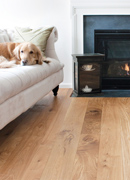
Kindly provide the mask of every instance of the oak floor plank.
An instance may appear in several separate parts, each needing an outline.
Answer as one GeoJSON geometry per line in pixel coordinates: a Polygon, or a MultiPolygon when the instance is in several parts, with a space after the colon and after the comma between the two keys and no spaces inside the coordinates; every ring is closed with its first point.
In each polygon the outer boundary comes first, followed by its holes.
{"type": "MultiPolygon", "coordinates": [[[[33,179],[40,179],[42,173],[45,167],[49,157],[52,149],[54,145],[56,137],[57,137],[57,132],[58,134],[62,126],[66,112],[69,107],[71,100],[70,95],[72,90],[69,90],[61,99],[58,103],[59,104],[55,104],[54,110],[53,114],[50,114],[48,118],[48,121],[53,122],[53,124],[51,123],[49,127],[48,128],[46,127],[45,135],[43,136],[41,140],[38,148],[29,166],[27,167],[21,180],[31,179],[31,178],[33,174],[33,179]]],[[[59,96],[58,98],[60,98],[59,96]]]]}
{"type": "Polygon", "coordinates": [[[99,151],[100,136],[101,126],[101,119],[102,113],[103,99],[101,98],[93,98],[89,99],[86,113],[83,125],[79,143],[75,159],[74,167],[73,171],[73,175],[72,180],[96,180],[97,174],[97,167],[99,151]]]}
{"type": "Polygon", "coordinates": [[[120,99],[119,106],[120,117],[121,125],[121,134],[122,150],[122,156],[123,166],[123,170],[124,180],[129,180],[130,178],[130,111],[129,106],[130,108],[130,103],[129,98],[123,98],[125,99],[120,99]]]}
{"type": "Polygon", "coordinates": [[[69,108],[66,114],[65,119],[62,126],[60,131],[58,134],[55,144],[45,168],[41,177],[40,180],[69,180],[72,174],[73,164],[79,139],[86,110],[87,100],[88,99],[82,98],[78,98],[78,102],[77,99],[73,98],[69,108]],[[51,174],[50,172],[51,170],[51,174]]]}
{"type": "MultiPolygon", "coordinates": [[[[28,131],[24,131],[24,135],[23,133],[21,137],[18,137],[19,141],[18,141],[19,143],[14,146],[18,148],[16,148],[12,151],[11,151],[10,155],[5,163],[3,164],[0,172],[5,174],[5,172],[9,174],[13,175],[14,179],[20,179],[20,178],[23,173],[25,168],[28,164],[33,153],[36,145],[35,139],[35,135],[34,135],[33,131],[35,127],[35,121],[38,117],[38,114],[37,116],[33,115],[34,116],[30,118],[34,120],[34,122],[33,124],[29,124],[30,126],[30,128],[26,129],[28,131]]],[[[10,151],[10,145],[5,145],[8,147],[8,151],[10,151]]],[[[38,128],[35,133],[36,133],[38,137],[38,128]]],[[[13,142],[16,142],[16,139],[14,139],[15,141],[13,142]]]]}
{"type": "MultiPolygon", "coordinates": [[[[44,104],[47,104],[43,106],[39,106],[39,101],[37,106],[33,106],[35,107],[32,109],[30,109],[17,118],[9,124],[3,129],[0,132],[0,157],[2,160],[3,158],[5,162],[6,160],[10,154],[16,147],[17,145],[19,148],[19,144],[21,141],[22,138],[25,142],[26,138],[25,136],[24,140],[23,138],[26,133],[27,138],[28,137],[29,131],[29,129],[32,131],[31,125],[33,124],[35,120],[39,113],[40,108],[42,111],[49,103],[52,104],[52,99],[48,98],[47,102],[45,97],[44,100],[44,104]],[[32,113],[34,110],[35,114],[32,113]],[[5,157],[2,156],[5,154],[5,157]],[[27,133],[28,131],[28,135],[27,133]],[[35,108],[36,107],[38,108],[35,108]]],[[[1,162],[3,167],[3,163],[4,162],[0,161],[0,166],[1,168],[1,162]]]]}
{"type": "Polygon", "coordinates": [[[7,137],[0,146],[0,173],[5,171],[3,171],[3,170],[6,165],[6,161],[8,165],[9,161],[9,156],[10,158],[10,162],[12,162],[13,154],[14,152],[15,156],[20,149],[21,149],[20,146],[21,142],[23,141],[23,143],[26,142],[26,137],[23,139],[24,135],[28,130],[27,139],[29,134],[32,130],[30,129],[29,131],[29,129],[34,122],[36,115],[37,117],[37,112],[34,117],[30,116],[30,112],[26,117],[25,119],[29,117],[31,118],[31,121],[27,120],[29,121],[24,122],[24,124],[20,123],[18,127],[16,128],[16,132],[14,129],[14,132],[7,137]],[[30,124],[30,127],[27,126],[30,124]],[[21,128],[20,126],[21,124],[21,128]]]}
{"type": "Polygon", "coordinates": [[[9,125],[5,127],[1,130],[0,131],[0,146],[1,146],[3,142],[4,144],[4,142],[7,138],[9,136],[13,133],[14,130],[15,132],[15,128],[21,123],[22,123],[23,117],[24,115],[24,117],[28,114],[24,113],[22,115],[17,118],[15,118],[17,119],[11,122],[11,126],[9,126],[9,125]]]}
{"type": "Polygon", "coordinates": [[[35,105],[12,122],[0,131],[0,180],[129,180],[130,178],[130,107],[130,98],[71,98],[70,95],[73,89],[60,89],[57,97],[54,97],[52,93],[51,93],[46,96],[35,105]]]}
{"type": "Polygon", "coordinates": [[[118,99],[114,98],[106,98],[105,100],[104,98],[103,110],[101,128],[101,134],[99,152],[99,157],[97,175],[97,180],[119,180],[123,180],[122,164],[122,159],[121,140],[121,128],[120,117],[119,106],[118,99]]]}
{"type": "MultiPolygon", "coordinates": [[[[50,113],[54,114],[56,108],[58,108],[58,104],[60,106],[65,97],[66,91],[62,91],[61,96],[62,97],[60,100],[60,96],[58,99],[54,97],[51,95],[52,98],[47,98],[48,100],[45,105],[42,106],[41,103],[35,106],[31,109],[29,110],[28,115],[23,123],[19,125],[17,129],[5,142],[5,146],[0,147],[0,150],[4,152],[2,153],[5,155],[3,159],[8,159],[8,161],[4,163],[2,162],[1,166],[2,165],[0,173],[5,174],[5,172],[9,174],[13,174],[14,179],[21,179],[23,175],[31,160],[31,159],[35,152],[37,148],[37,144],[40,140],[45,133],[45,132],[47,128],[47,123],[45,122],[49,122],[48,125],[49,127],[49,123],[53,123],[52,119],[49,120],[51,121],[46,121],[46,120],[50,113]],[[7,156],[7,151],[9,152],[9,156],[7,156]],[[6,147],[6,152],[4,148],[4,147],[6,147]],[[54,103],[56,106],[53,105],[53,101],[54,103]],[[12,138],[12,141],[9,140],[12,138]],[[54,113],[53,111],[54,108],[54,113]]],[[[2,158],[1,156],[0,159],[2,158]]]]}

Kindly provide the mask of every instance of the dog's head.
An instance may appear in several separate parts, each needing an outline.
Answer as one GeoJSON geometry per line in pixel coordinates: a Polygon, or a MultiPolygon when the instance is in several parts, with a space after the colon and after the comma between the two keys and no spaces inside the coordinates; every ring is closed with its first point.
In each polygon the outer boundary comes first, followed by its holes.
{"type": "Polygon", "coordinates": [[[23,42],[25,43],[21,43],[17,46],[15,48],[13,52],[16,58],[21,61],[21,65],[25,66],[26,65],[42,64],[43,62],[43,58],[41,52],[38,47],[33,44],[29,42],[23,42]]]}

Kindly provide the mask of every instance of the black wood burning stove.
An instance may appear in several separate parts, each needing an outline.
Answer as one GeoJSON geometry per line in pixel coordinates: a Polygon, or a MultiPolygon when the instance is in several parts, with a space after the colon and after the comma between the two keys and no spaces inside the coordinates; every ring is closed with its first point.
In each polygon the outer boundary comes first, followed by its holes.
{"type": "Polygon", "coordinates": [[[130,30],[95,30],[94,33],[95,39],[94,37],[95,42],[94,43],[95,47],[94,51],[96,52],[94,53],[100,53],[105,54],[105,59],[104,57],[102,72],[103,70],[102,79],[102,89],[130,89],[130,30]]]}
{"type": "Polygon", "coordinates": [[[88,53],[86,54],[73,54],[73,73],[74,89],[73,93],[77,96],[84,96],[88,94],[98,93],[101,92],[101,85],[102,67],[102,62],[104,58],[104,56],[103,54],[95,53],[88,53]]]}

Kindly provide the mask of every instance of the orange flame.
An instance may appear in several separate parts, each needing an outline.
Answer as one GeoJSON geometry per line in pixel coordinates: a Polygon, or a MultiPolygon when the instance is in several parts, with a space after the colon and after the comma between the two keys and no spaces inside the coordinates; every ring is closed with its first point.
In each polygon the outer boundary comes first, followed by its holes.
{"type": "Polygon", "coordinates": [[[130,69],[128,65],[128,63],[125,64],[125,69],[127,72],[130,71],[130,69]]]}

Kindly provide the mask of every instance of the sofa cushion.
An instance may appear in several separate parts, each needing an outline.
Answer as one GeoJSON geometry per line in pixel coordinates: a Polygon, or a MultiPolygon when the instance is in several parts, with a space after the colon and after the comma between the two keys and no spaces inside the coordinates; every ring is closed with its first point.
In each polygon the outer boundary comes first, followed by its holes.
{"type": "MultiPolygon", "coordinates": [[[[62,69],[64,65],[58,61],[54,59],[50,58],[46,58],[51,61],[49,64],[44,63],[41,65],[23,66],[21,66],[19,65],[13,68],[8,68],[0,69],[0,103],[2,103],[8,99],[14,96],[24,90],[34,85],[43,80],[47,77],[62,69]]],[[[43,90],[44,92],[44,89],[43,90]]]]}
{"type": "Polygon", "coordinates": [[[47,41],[54,27],[45,27],[37,29],[25,28],[16,27],[15,30],[14,38],[14,42],[32,42],[34,44],[39,47],[42,52],[43,56],[45,56],[45,52],[47,43],[47,41]]]}
{"type": "Polygon", "coordinates": [[[0,43],[9,42],[10,42],[9,36],[7,32],[7,30],[3,29],[4,30],[0,29],[0,43]]]}

